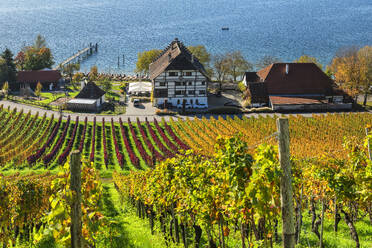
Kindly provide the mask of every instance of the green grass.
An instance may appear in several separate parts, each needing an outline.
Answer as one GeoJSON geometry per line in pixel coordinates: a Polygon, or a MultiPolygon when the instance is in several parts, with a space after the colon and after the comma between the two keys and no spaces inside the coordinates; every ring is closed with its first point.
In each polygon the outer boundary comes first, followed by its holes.
{"type": "MultiPolygon", "coordinates": [[[[137,217],[134,209],[126,204],[122,204],[119,196],[112,182],[105,182],[103,186],[104,191],[103,194],[103,211],[104,215],[110,218],[112,223],[105,229],[111,233],[110,242],[104,242],[102,247],[138,248],[157,248],[166,247],[166,245],[163,237],[158,234],[152,235],[150,229],[147,219],[146,221],[137,217]]],[[[171,248],[176,246],[167,246],[171,248]]],[[[160,233],[158,229],[156,233],[160,233]]]]}
{"type": "MultiPolygon", "coordinates": [[[[338,226],[338,231],[336,234],[333,229],[333,218],[325,218],[324,229],[324,234],[323,238],[325,247],[330,248],[346,248],[355,247],[355,242],[351,238],[348,227],[343,218],[338,226]]],[[[317,236],[311,231],[311,218],[308,213],[304,211],[303,216],[303,222],[304,224],[302,229],[300,242],[301,244],[297,247],[308,247],[308,243],[311,247],[318,247],[319,243],[317,236]]],[[[370,248],[372,244],[372,227],[369,223],[368,217],[365,218],[355,223],[354,223],[356,227],[359,237],[361,248],[370,248]]]]}

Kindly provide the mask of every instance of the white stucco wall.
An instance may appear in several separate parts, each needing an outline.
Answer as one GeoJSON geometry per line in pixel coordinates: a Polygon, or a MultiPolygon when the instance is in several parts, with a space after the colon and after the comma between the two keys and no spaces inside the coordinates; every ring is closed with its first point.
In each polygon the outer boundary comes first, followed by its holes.
{"type": "Polygon", "coordinates": [[[165,100],[166,100],[173,105],[172,106],[176,107],[183,104],[183,100],[186,100],[187,105],[188,104],[195,105],[198,99],[198,105],[202,104],[208,107],[208,99],[205,95],[204,97],[195,97],[171,98],[157,98],[157,106],[164,104],[165,100]],[[178,102],[179,100],[179,104],[178,102]],[[192,100],[192,104],[191,103],[192,100]]]}

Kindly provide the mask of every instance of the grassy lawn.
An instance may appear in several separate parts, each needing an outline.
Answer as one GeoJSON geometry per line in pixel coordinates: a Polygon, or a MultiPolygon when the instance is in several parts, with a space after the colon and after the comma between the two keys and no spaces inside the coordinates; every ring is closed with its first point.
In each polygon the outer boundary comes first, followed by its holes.
{"type": "MultiPolygon", "coordinates": [[[[151,234],[150,228],[147,220],[140,219],[135,215],[135,210],[126,204],[122,204],[111,180],[103,180],[103,199],[101,205],[101,211],[108,220],[108,225],[103,227],[97,240],[96,247],[121,248],[158,248],[167,247],[164,240],[163,236],[158,234],[160,231],[158,226],[155,235],[151,234]]],[[[42,248],[63,247],[56,244],[53,237],[47,237],[35,247],[42,248]]],[[[21,245],[17,245],[17,247],[29,247],[28,245],[22,244],[21,245]]],[[[168,247],[178,247],[171,244],[168,247]]]]}
{"type": "MultiPolygon", "coordinates": [[[[45,92],[41,92],[40,99],[22,99],[11,97],[8,99],[19,103],[31,105],[32,105],[48,109],[51,109],[58,110],[57,106],[50,105],[50,103],[51,103],[62,97],[65,97],[65,93],[59,93],[45,92]]],[[[74,92],[69,92],[69,97],[72,98],[76,96],[79,92],[80,91],[72,91],[74,92]]]]}
{"type": "MultiPolygon", "coordinates": [[[[122,204],[119,196],[112,182],[103,182],[103,214],[111,219],[111,225],[107,228],[111,235],[109,244],[105,242],[101,247],[142,248],[156,248],[167,247],[163,238],[160,234],[159,236],[160,230],[159,226],[155,235],[151,235],[150,227],[148,221],[137,217],[134,209],[127,204],[122,204]]],[[[167,246],[170,247],[177,247],[175,246],[167,246]]]]}

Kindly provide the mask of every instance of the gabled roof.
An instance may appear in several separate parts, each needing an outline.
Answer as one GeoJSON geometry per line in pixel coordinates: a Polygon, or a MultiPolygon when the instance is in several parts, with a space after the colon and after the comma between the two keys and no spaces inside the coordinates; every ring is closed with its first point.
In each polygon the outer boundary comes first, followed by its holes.
{"type": "Polygon", "coordinates": [[[49,83],[58,82],[61,78],[62,77],[59,71],[57,70],[40,70],[36,71],[19,71],[17,75],[17,82],[22,83],[31,83],[36,82],[45,83],[49,83]]]}
{"type": "Polygon", "coordinates": [[[266,83],[268,92],[269,95],[282,94],[290,95],[291,94],[299,94],[308,95],[312,94],[319,95],[331,94],[333,81],[314,63],[275,63],[257,72],[257,75],[266,83]],[[288,75],[286,72],[286,68],[288,65],[288,75]]]}
{"type": "Polygon", "coordinates": [[[106,92],[100,88],[93,82],[88,82],[86,86],[81,90],[79,94],[75,96],[76,100],[77,98],[84,99],[98,99],[103,96],[106,92]]]}
{"type": "Polygon", "coordinates": [[[166,70],[197,70],[201,73],[208,78],[207,74],[204,67],[195,56],[193,56],[189,50],[185,47],[183,43],[176,39],[169,44],[154,61],[150,64],[149,69],[150,79],[152,80],[158,76],[166,70]]]}
{"type": "Polygon", "coordinates": [[[265,81],[269,73],[274,65],[275,64],[272,64],[264,68],[257,72],[257,75],[264,81],[265,81]]]}

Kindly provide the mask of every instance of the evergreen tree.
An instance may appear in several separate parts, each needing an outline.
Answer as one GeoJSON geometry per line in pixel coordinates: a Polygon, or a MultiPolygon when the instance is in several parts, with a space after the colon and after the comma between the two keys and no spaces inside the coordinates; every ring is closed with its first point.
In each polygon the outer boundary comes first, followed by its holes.
{"type": "Polygon", "coordinates": [[[8,74],[8,70],[6,62],[1,56],[0,58],[0,85],[1,85],[7,80],[8,74]]]}
{"type": "Polygon", "coordinates": [[[6,76],[5,80],[11,82],[15,82],[16,80],[16,66],[14,62],[13,55],[13,54],[7,47],[4,52],[1,54],[1,58],[4,59],[6,66],[6,76]]]}

